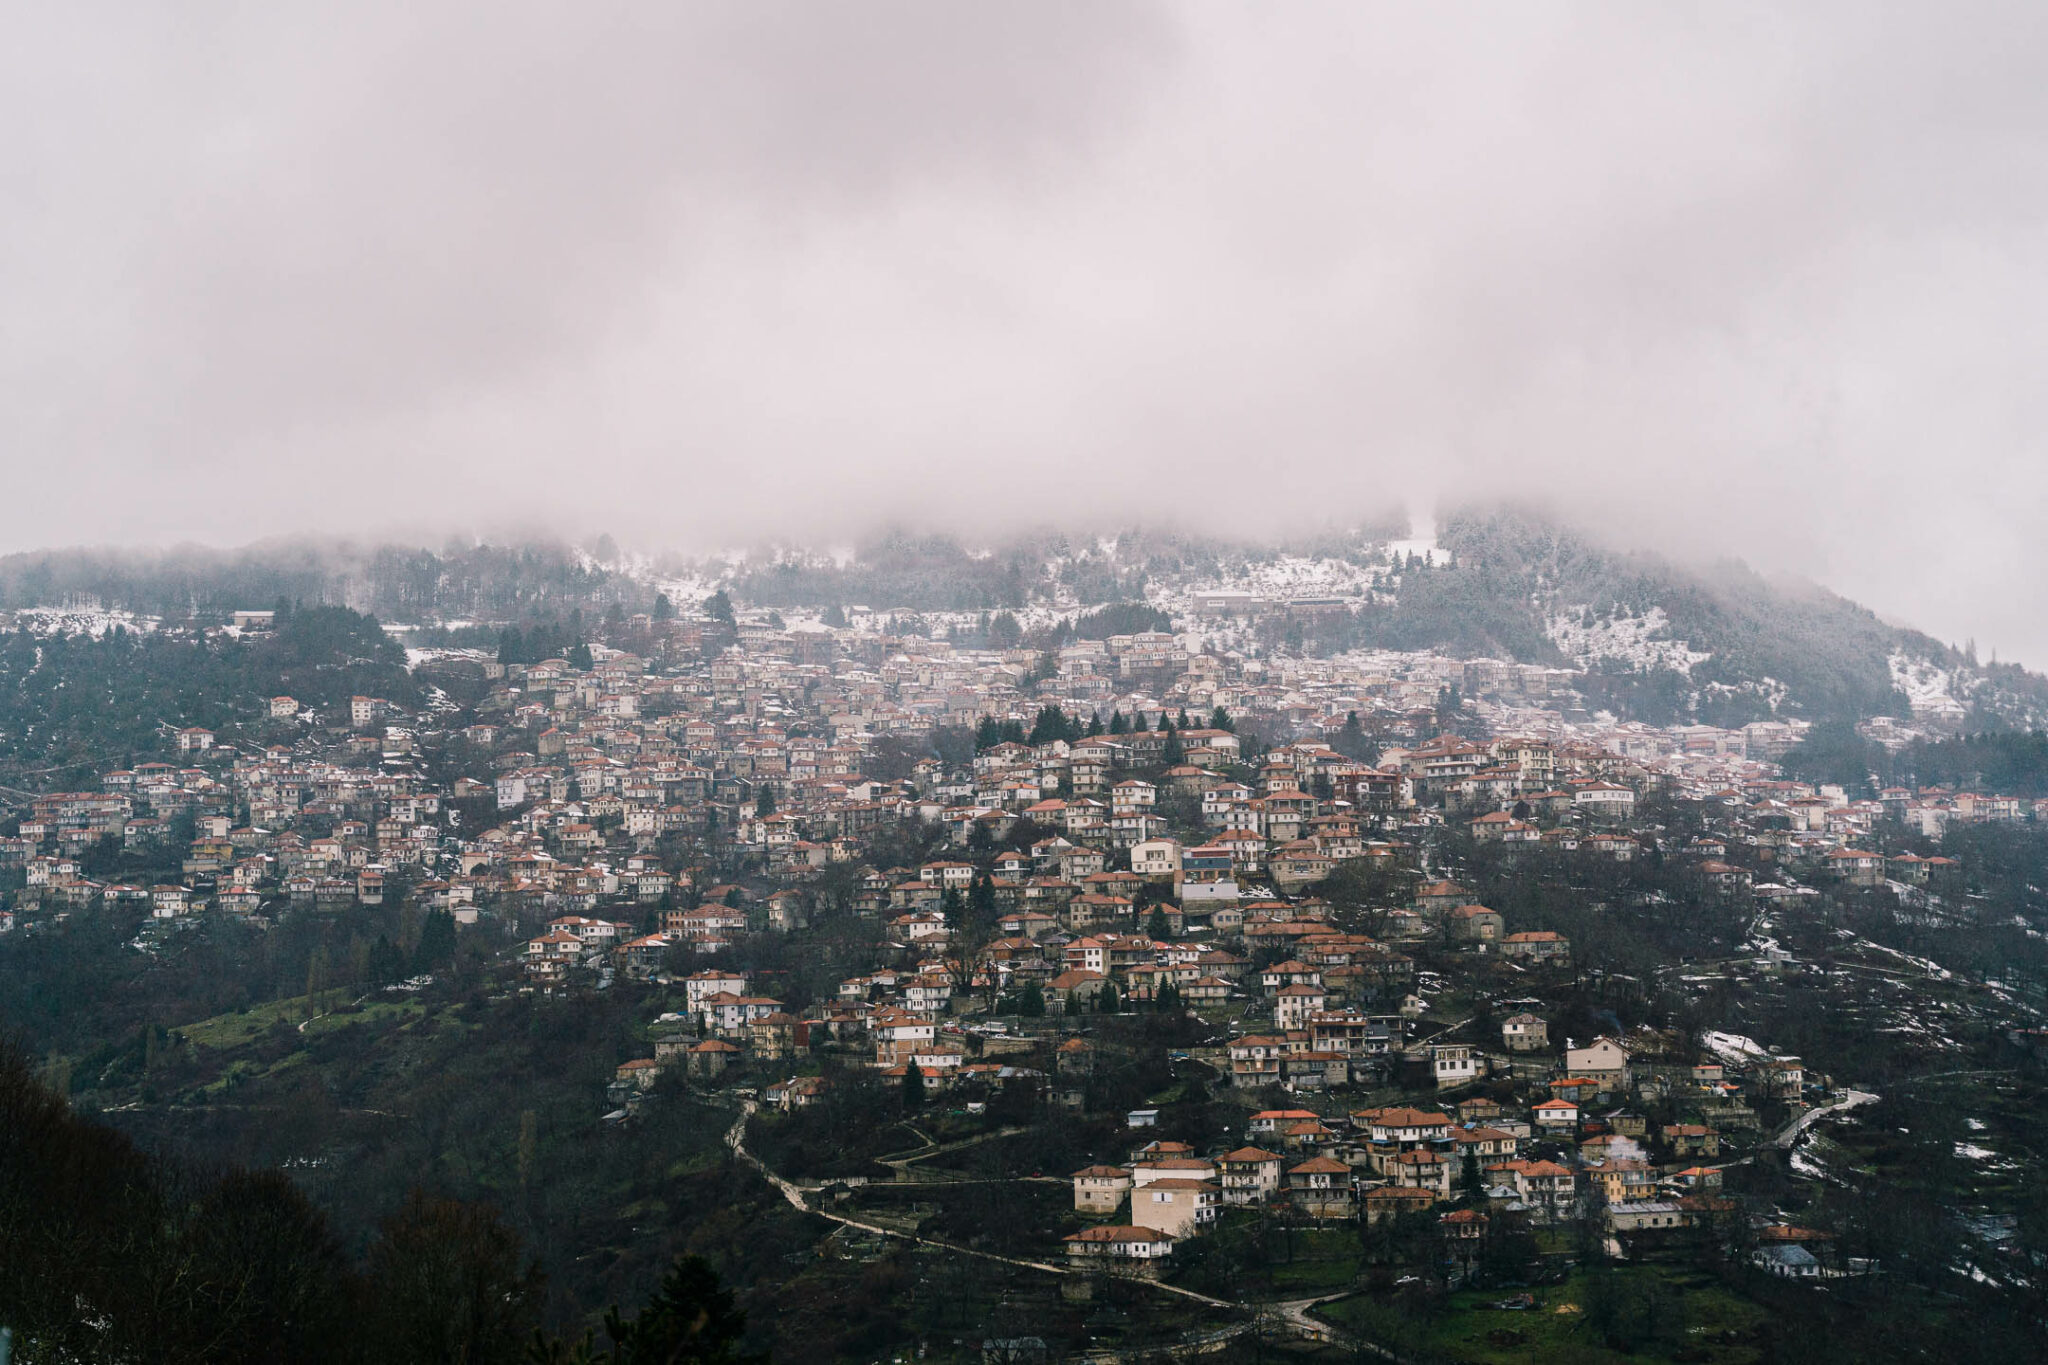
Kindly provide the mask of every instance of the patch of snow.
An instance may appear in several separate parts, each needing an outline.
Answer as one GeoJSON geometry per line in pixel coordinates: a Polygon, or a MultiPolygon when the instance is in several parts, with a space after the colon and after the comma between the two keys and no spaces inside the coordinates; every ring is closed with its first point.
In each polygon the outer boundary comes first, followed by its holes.
{"type": "Polygon", "coordinates": [[[1885,954],[1917,967],[1929,975],[1944,980],[1952,979],[1953,973],[1930,959],[1919,957],[1873,942],[1866,938],[1859,937],[1857,941],[1859,946],[1885,954]]]}
{"type": "Polygon", "coordinates": [[[1642,670],[1669,670],[1688,675],[1695,665],[1712,657],[1710,653],[1691,650],[1687,641],[1668,638],[1669,617],[1662,607],[1654,607],[1640,615],[1632,615],[1617,607],[1611,615],[1596,615],[1588,605],[1566,608],[1546,622],[1546,634],[1559,649],[1583,668],[1604,661],[1620,662],[1642,670]]]}
{"type": "Polygon", "coordinates": [[[1893,686],[1905,694],[1915,715],[1961,715],[1967,710],[1961,698],[1971,690],[1957,675],[1939,667],[1927,659],[1910,656],[1901,651],[1894,651],[1887,660],[1893,686]]]}
{"type": "Polygon", "coordinates": [[[156,617],[139,617],[127,610],[107,610],[94,606],[37,606],[21,609],[13,614],[15,626],[37,636],[66,635],[86,635],[98,639],[116,626],[135,632],[154,631],[161,622],[156,617]]]}
{"type": "Polygon", "coordinates": [[[1742,1064],[1753,1058],[1769,1057],[1769,1053],[1752,1039],[1742,1035],[1712,1031],[1702,1034],[1703,1045],[1724,1063],[1742,1064]]]}
{"type": "Polygon", "coordinates": [[[1812,1155],[1808,1149],[1802,1146],[1796,1149],[1791,1153],[1788,1164],[1794,1172],[1809,1179],[1826,1180],[1831,1177],[1825,1164],[1812,1155]]]}
{"type": "Polygon", "coordinates": [[[1996,1157],[1996,1152],[1973,1143],[1959,1142],[1954,1145],[1954,1150],[1957,1157],[1969,1160],[1984,1160],[1996,1157]]]}
{"type": "Polygon", "coordinates": [[[416,669],[426,663],[449,659],[466,659],[481,662],[493,662],[497,657],[495,652],[479,648],[457,647],[407,647],[406,652],[408,669],[416,669]]]}
{"type": "Polygon", "coordinates": [[[1429,566],[1447,566],[1453,562],[1452,554],[1437,545],[1434,534],[1426,538],[1414,538],[1391,541],[1385,546],[1390,559],[1397,564],[1403,563],[1411,556],[1419,559],[1429,566]]]}

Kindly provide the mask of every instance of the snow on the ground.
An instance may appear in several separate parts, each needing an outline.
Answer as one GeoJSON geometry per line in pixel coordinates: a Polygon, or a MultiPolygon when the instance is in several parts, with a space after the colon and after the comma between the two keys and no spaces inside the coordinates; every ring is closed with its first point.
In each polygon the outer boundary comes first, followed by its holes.
{"type": "Polygon", "coordinates": [[[1953,973],[1933,960],[1900,951],[1859,936],[1855,939],[1857,946],[1890,956],[1920,969],[1929,975],[1944,980],[1952,979],[1953,973]]]}
{"type": "Polygon", "coordinates": [[[1893,685],[1906,695],[1914,710],[1959,708],[1963,697],[1969,689],[1957,675],[1936,665],[1932,661],[1907,655],[1902,651],[1893,651],[1887,660],[1893,685]]]}
{"type": "Polygon", "coordinates": [[[156,617],[139,617],[127,610],[107,610],[96,607],[64,607],[39,606],[21,609],[13,614],[16,626],[38,636],[83,634],[98,638],[117,626],[133,631],[152,631],[160,623],[156,617]]]}
{"type": "Polygon", "coordinates": [[[1326,597],[1359,597],[1367,595],[1387,572],[1385,566],[1356,564],[1346,560],[1327,557],[1317,558],[1283,554],[1244,563],[1238,570],[1224,575],[1207,575],[1198,581],[1153,581],[1147,585],[1146,596],[1154,605],[1177,614],[1191,609],[1196,594],[1240,591],[1268,600],[1307,596],[1326,597]]]}
{"type": "Polygon", "coordinates": [[[1831,1176],[1827,1166],[1813,1155],[1807,1147],[1801,1146],[1793,1150],[1787,1163],[1794,1172],[1806,1178],[1818,1180],[1830,1180],[1831,1176]]]}
{"type": "Polygon", "coordinates": [[[1431,566],[1449,565],[1454,561],[1451,553],[1438,545],[1433,536],[1426,539],[1409,539],[1390,541],[1385,549],[1396,564],[1403,563],[1412,556],[1431,566]]]}
{"type": "Polygon", "coordinates": [[[1960,1158],[1970,1160],[1984,1160],[1996,1157],[1996,1152],[1973,1143],[1959,1142],[1954,1145],[1955,1155],[1960,1158]]]}
{"type": "Polygon", "coordinates": [[[408,669],[416,669],[426,663],[450,659],[463,659],[485,662],[496,661],[496,652],[479,648],[457,647],[407,647],[406,652],[408,669]]]}
{"type": "Polygon", "coordinates": [[[1611,615],[1595,615],[1587,605],[1567,607],[1546,623],[1546,633],[1562,652],[1583,667],[1602,661],[1618,661],[1640,669],[1665,669],[1688,674],[1693,666],[1712,657],[1710,653],[1691,650],[1687,641],[1668,638],[1669,618],[1662,607],[1654,607],[1638,616],[1617,607],[1611,615]]]}
{"type": "Polygon", "coordinates": [[[1748,1036],[1712,1031],[1702,1035],[1703,1045],[1725,1063],[1741,1064],[1752,1058],[1764,1058],[1771,1054],[1748,1036]]]}

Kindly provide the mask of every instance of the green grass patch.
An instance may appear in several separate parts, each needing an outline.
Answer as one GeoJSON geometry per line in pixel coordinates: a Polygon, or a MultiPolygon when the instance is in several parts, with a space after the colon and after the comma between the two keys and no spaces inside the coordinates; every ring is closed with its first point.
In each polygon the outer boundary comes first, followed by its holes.
{"type": "MultiPolygon", "coordinates": [[[[302,1033],[309,1038],[355,1025],[376,1026],[408,1023],[426,1014],[427,1006],[417,998],[407,997],[393,1000],[378,1000],[367,1002],[357,1012],[321,1014],[306,1022],[302,1033]]],[[[450,1017],[445,1022],[456,1022],[450,1017]]]]}
{"type": "Polygon", "coordinates": [[[1446,1310],[1425,1320],[1402,1319],[1398,1310],[1360,1295],[1323,1306],[1318,1315],[1396,1349],[1407,1347],[1478,1365],[1622,1365],[1626,1362],[1717,1362],[1721,1365],[1749,1365],[1760,1357],[1753,1334],[1768,1314],[1762,1308],[1734,1294],[1708,1276],[1679,1267],[1633,1266],[1614,1268],[1612,1285],[1635,1340],[1633,1351],[1616,1350],[1603,1338],[1590,1275],[1580,1271],[1564,1284],[1534,1289],[1535,1308],[1509,1312],[1488,1306],[1511,1296],[1508,1290],[1468,1290],[1451,1295],[1446,1310]],[[1657,1302],[1655,1327],[1645,1328],[1638,1313],[1646,1295],[1657,1302]]]}
{"type": "Polygon", "coordinates": [[[1270,1271],[1270,1281],[1277,1296],[1291,1298],[1334,1292],[1350,1287],[1356,1282],[1360,1265],[1359,1256],[1304,1259],[1274,1265],[1270,1271]]]}
{"type": "Polygon", "coordinates": [[[306,1019],[309,1012],[307,996],[281,998],[256,1005],[243,1012],[230,1012],[180,1026],[174,1030],[193,1046],[219,1049],[235,1047],[250,1042],[279,1022],[294,1026],[306,1019]]]}

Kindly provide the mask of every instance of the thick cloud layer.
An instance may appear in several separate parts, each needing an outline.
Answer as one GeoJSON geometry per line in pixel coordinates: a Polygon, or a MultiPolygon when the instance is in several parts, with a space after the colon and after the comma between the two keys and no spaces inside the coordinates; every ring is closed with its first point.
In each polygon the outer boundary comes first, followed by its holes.
{"type": "Polygon", "coordinates": [[[0,433],[12,496],[0,504],[0,546],[539,525],[705,548],[763,536],[845,538],[884,516],[983,531],[1023,522],[1173,520],[1268,530],[1431,497],[1536,495],[1626,541],[1803,572],[1936,633],[2048,664],[2042,390],[2029,371],[2048,348],[2047,10],[2037,5],[1243,5],[1080,3],[360,4],[31,7],[1,54],[0,433]]]}

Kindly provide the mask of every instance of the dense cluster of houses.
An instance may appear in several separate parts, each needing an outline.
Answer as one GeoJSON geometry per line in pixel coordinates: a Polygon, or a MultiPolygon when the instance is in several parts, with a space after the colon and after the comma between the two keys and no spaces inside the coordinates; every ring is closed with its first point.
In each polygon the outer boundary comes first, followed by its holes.
{"type": "MultiPolygon", "coordinates": [[[[1335,1116],[1306,1108],[1265,1109],[1250,1114],[1238,1144],[1204,1153],[1182,1143],[1154,1140],[1135,1147],[1124,1165],[1093,1165],[1072,1174],[1073,1208],[1096,1223],[1065,1239],[1069,1256],[1150,1263],[1204,1232],[1232,1205],[1270,1205],[1309,1220],[1381,1221],[1434,1211],[1450,1244],[1480,1237],[1489,1220],[1509,1214],[1539,1225],[1589,1219],[1611,1237],[1631,1238],[1728,1221],[1738,1207],[1721,1192],[1724,1140],[1747,1147],[1757,1126],[1756,1102],[1801,1102],[1811,1084],[1797,1058],[1760,1052],[1731,1063],[1651,1033],[1637,1047],[1608,1036],[1550,1051],[1542,1018],[1524,1013],[1502,1023],[1504,1048],[1524,1059],[1540,1051],[1546,1064],[1522,1086],[1518,1104],[1475,1092],[1451,1104],[1382,1106],[1335,1116]],[[1653,1125],[1640,1106],[1683,1115],[1653,1125]]],[[[1787,1259],[1776,1247],[1820,1235],[1767,1228],[1759,1263],[1780,1274],[1820,1273],[1810,1249],[1787,1259]]]]}
{"type": "MultiPolygon", "coordinates": [[[[538,932],[560,916],[671,902],[688,911],[658,932],[713,950],[745,929],[797,927],[807,909],[803,886],[831,866],[860,862],[873,835],[910,821],[944,829],[959,847],[1004,838],[1024,820],[1044,836],[990,876],[998,908],[1054,915],[1067,929],[1126,929],[1119,904],[1144,884],[1166,885],[1181,927],[1225,929],[1264,898],[1297,896],[1348,858],[1399,858],[1442,819],[1463,819],[1476,836],[1626,860],[1641,847],[1626,828],[1641,792],[1662,787],[1739,806],[1776,863],[1851,882],[1935,886],[1952,869],[1942,858],[1878,857],[1864,841],[1881,817],[1934,833],[1954,822],[2040,818],[2043,803],[1978,792],[1888,791],[1872,802],[1782,781],[1771,761],[1800,736],[1799,722],[1649,728],[1583,712],[1566,673],[1493,661],[1374,651],[1323,659],[1209,650],[1200,630],[1073,641],[1053,651],[975,649],[892,629],[896,618],[856,609],[848,626],[755,617],[630,622],[646,656],[590,644],[587,668],[560,657],[529,664],[429,659],[487,674],[488,695],[465,714],[409,714],[379,697],[356,697],[317,716],[290,697],[250,699],[251,722],[230,739],[192,725],[165,733],[176,759],[105,772],[98,791],[39,797],[0,847],[0,862],[28,869],[21,911],[129,901],[171,921],[196,911],[377,905],[395,884],[413,901],[538,932]],[[1045,706],[1096,721],[1077,736],[982,745],[970,757],[905,759],[894,739],[1014,720],[1023,732],[1045,706]],[[113,836],[130,849],[183,844],[175,885],[108,885],[80,872],[86,850],[113,836]],[[704,866],[737,859],[754,874],[744,915],[705,911],[704,866]],[[440,790],[422,777],[421,743],[467,754],[471,773],[440,790]],[[1492,739],[1438,733],[1451,688],[1492,739]],[[1250,756],[1228,716],[1263,735],[1291,738],[1250,756]],[[1379,749],[1373,764],[1348,757],[1338,746],[1370,731],[1379,749]],[[458,826],[454,808],[502,815],[458,826]]],[[[930,914],[974,877],[965,862],[933,879],[901,869],[865,869],[859,909],[930,914]]],[[[533,954],[543,983],[572,951],[558,941],[533,954]]],[[[1500,951],[1537,956],[1549,950],[1517,938],[1500,951]]],[[[1733,884],[1747,875],[1726,864],[1708,870],[1733,884]]]]}
{"type": "MultiPolygon", "coordinates": [[[[1313,1221],[1435,1216],[1452,1243],[1483,1238],[1490,1219],[1596,1220],[1610,1237],[1652,1236],[1723,1217],[1721,1150],[1756,1133],[1760,1107],[1800,1105],[1817,1083],[1796,1059],[1756,1050],[1730,1059],[1660,1036],[1555,1040],[1536,994],[1487,1034],[1415,1036],[1424,1005],[1417,956],[1494,968],[1535,990],[1572,972],[1573,944],[1556,930],[1511,921],[1450,880],[1424,878],[1424,849],[1451,827],[1489,844],[1604,863],[1676,857],[1714,894],[1784,904],[1828,883],[1938,897],[1961,871],[1950,857],[1871,851],[1886,820],[1934,837],[1957,823],[2048,818],[2048,803],[1966,791],[1885,791],[1874,801],[1784,779],[1774,760],[1799,738],[1798,722],[1652,728],[1587,714],[1559,670],[1380,651],[1322,660],[1206,651],[1197,634],[1135,633],[1043,651],[958,648],[856,610],[848,627],[751,617],[629,623],[644,654],[589,644],[587,664],[430,657],[426,666],[465,669],[478,701],[412,714],[372,696],[314,714],[290,697],[257,698],[233,735],[188,726],[165,735],[176,760],[113,768],[92,791],[37,795],[0,843],[0,869],[20,868],[0,929],[97,906],[135,906],[167,933],[206,915],[339,914],[393,904],[443,911],[505,951],[509,987],[563,995],[639,978],[680,995],[637,1056],[617,1062],[610,1114],[627,1118],[666,1074],[713,1086],[744,1072],[769,1108],[801,1111],[827,1093],[816,1053],[859,1059],[887,1082],[973,1106],[1015,1087],[1078,1109],[1100,1059],[1079,1018],[1106,1008],[1177,1006],[1202,1012],[1227,1040],[1196,1051],[1224,1084],[1253,1107],[1241,1133],[1207,1151],[1162,1139],[1073,1174],[1073,1209],[1095,1221],[1065,1241],[1070,1257],[1154,1263],[1240,1205],[1270,1206],[1313,1221]],[[731,966],[741,941],[851,915],[874,926],[872,954],[829,995],[791,1004],[782,982],[731,966]],[[1346,868],[1418,874],[1413,900],[1340,914],[1321,884],[1346,868]],[[1637,808],[1666,795],[1708,802],[1724,831],[1674,843],[1637,808]],[[86,872],[110,841],[177,873],[140,885],[86,872]],[[1350,1109],[1364,1088],[1398,1089],[1407,1103],[1350,1109]]],[[[1792,1228],[1767,1234],[1759,1263],[1782,1275],[1818,1274],[1826,1250],[1792,1228]]]]}

